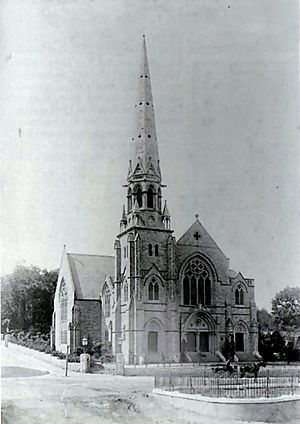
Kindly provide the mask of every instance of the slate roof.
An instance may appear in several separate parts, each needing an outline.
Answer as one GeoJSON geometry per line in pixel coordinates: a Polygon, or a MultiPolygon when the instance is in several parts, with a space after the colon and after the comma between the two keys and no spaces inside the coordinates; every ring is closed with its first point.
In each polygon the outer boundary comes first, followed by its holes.
{"type": "Polygon", "coordinates": [[[98,300],[105,282],[105,277],[107,276],[114,277],[114,256],[79,254],[68,253],[67,255],[76,291],[76,299],[83,299],[98,300]]]}

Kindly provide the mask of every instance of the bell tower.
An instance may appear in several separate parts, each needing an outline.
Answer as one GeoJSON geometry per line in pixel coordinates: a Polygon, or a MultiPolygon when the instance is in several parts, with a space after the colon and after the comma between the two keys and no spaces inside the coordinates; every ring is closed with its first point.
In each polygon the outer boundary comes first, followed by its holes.
{"type": "Polygon", "coordinates": [[[134,119],[135,123],[130,145],[130,157],[126,185],[126,203],[123,207],[120,223],[120,230],[115,247],[116,255],[117,277],[115,282],[116,306],[116,331],[116,350],[122,351],[126,362],[136,363],[147,356],[147,342],[145,338],[144,324],[147,320],[147,308],[151,308],[151,302],[156,301],[156,307],[165,307],[168,296],[168,275],[171,275],[170,269],[170,241],[172,234],[170,227],[170,216],[166,202],[162,203],[162,188],[166,186],[162,184],[151,83],[147,53],[145,36],[143,36],[142,45],[142,55],[138,78],[138,93],[134,108],[134,119]],[[149,293],[149,278],[154,279],[154,274],[157,279],[157,289],[161,295],[153,300],[153,294],[149,293]]]}
{"type": "Polygon", "coordinates": [[[129,165],[126,185],[127,191],[127,204],[123,211],[120,231],[137,226],[150,227],[154,227],[162,229],[167,227],[166,221],[169,221],[169,216],[166,220],[163,214],[162,201],[162,183],[159,158],[153,101],[149,68],[147,53],[145,36],[143,36],[141,65],[138,76],[138,94],[134,108],[135,110],[135,128],[131,140],[129,165]]]}

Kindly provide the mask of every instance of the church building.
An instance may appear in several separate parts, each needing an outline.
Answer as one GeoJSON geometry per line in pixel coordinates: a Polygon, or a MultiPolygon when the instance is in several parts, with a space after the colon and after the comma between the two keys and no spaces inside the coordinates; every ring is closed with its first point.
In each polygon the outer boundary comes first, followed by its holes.
{"type": "Polygon", "coordinates": [[[115,256],[71,254],[64,249],[55,296],[52,331],[52,343],[56,350],[65,352],[68,345],[71,351],[81,344],[82,338],[86,337],[93,342],[109,342],[113,356],[122,353],[126,364],[185,361],[189,362],[216,361],[220,359],[227,340],[234,337],[236,355],[240,360],[247,359],[256,354],[258,335],[254,294],[254,280],[243,276],[241,272],[231,271],[229,260],[199,221],[199,216],[177,241],[173,234],[170,212],[162,194],[164,186],[162,181],[151,84],[145,38],[143,37],[142,59],[138,79],[138,95],[134,110],[136,125],[130,144],[130,153],[126,185],[126,204],[123,208],[119,231],[114,244],[115,256]]]}

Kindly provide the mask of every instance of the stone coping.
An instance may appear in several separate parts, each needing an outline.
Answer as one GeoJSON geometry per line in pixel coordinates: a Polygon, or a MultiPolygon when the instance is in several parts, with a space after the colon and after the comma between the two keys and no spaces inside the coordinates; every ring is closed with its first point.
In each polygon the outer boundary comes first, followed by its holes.
{"type": "Polygon", "coordinates": [[[223,397],[217,398],[210,397],[197,394],[190,394],[182,393],[178,391],[167,391],[159,389],[153,389],[153,395],[165,396],[173,398],[177,398],[190,400],[194,401],[211,403],[220,404],[239,404],[237,405],[246,404],[264,404],[289,402],[300,401],[300,394],[290,395],[285,395],[277,397],[267,398],[227,398],[223,397]]]}

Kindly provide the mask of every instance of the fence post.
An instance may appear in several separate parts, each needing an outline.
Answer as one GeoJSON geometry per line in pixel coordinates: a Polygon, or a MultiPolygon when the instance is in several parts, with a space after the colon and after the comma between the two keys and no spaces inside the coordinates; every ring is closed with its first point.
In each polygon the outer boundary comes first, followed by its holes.
{"type": "Polygon", "coordinates": [[[269,396],[269,370],[267,370],[267,382],[266,389],[266,393],[267,397],[266,395],[267,399],[269,396]]]}

